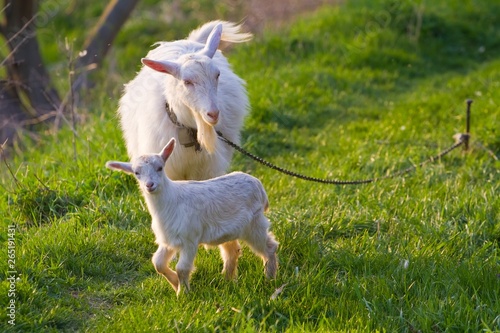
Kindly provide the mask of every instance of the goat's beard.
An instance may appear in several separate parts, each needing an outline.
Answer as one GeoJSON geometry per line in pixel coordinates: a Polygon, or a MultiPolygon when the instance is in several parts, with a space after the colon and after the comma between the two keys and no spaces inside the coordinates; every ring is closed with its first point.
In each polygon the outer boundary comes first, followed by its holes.
{"type": "Polygon", "coordinates": [[[217,136],[217,134],[213,126],[208,124],[204,121],[202,116],[198,113],[193,112],[195,120],[197,127],[197,139],[201,146],[205,148],[209,154],[215,152],[217,136]]]}

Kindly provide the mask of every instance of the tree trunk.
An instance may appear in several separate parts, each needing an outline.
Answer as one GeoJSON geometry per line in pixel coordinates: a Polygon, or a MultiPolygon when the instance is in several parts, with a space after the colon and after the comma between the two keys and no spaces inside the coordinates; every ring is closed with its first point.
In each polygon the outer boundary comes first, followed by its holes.
{"type": "MultiPolygon", "coordinates": [[[[1,61],[0,66],[6,66],[8,78],[0,81],[0,139],[2,144],[5,138],[11,138],[20,127],[27,124],[34,124],[49,120],[53,121],[64,106],[57,92],[51,82],[50,77],[45,68],[41,57],[39,45],[36,38],[36,18],[38,6],[38,0],[4,0],[4,6],[0,13],[5,17],[3,21],[0,20],[0,33],[7,41],[10,51],[6,59],[1,61]]],[[[72,86],[71,96],[80,89],[86,77],[86,71],[94,65],[100,65],[117,34],[132,12],[139,0],[111,0],[96,26],[89,36],[84,46],[85,54],[69,65],[80,71],[72,86]]]]}
{"type": "Polygon", "coordinates": [[[21,104],[20,99],[15,88],[6,80],[0,80],[0,147],[5,141],[14,137],[21,125],[28,117],[28,115],[23,105],[21,104]]]}
{"type": "MultiPolygon", "coordinates": [[[[61,101],[57,92],[53,86],[42,60],[38,43],[36,36],[36,24],[35,17],[37,10],[37,0],[5,0],[5,18],[4,23],[1,27],[1,32],[7,40],[9,48],[11,52],[6,60],[6,64],[9,81],[9,85],[18,92],[14,96],[24,95],[28,98],[31,108],[27,110],[31,116],[36,118],[44,116],[54,111],[60,106],[61,101]]],[[[13,108],[12,112],[16,118],[19,108],[13,108]]]]}

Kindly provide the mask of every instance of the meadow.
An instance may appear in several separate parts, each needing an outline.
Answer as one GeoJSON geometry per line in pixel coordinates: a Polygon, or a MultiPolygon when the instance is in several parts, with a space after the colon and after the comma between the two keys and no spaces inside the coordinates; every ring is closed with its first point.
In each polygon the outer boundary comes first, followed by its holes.
{"type": "MultiPolygon", "coordinates": [[[[262,180],[270,199],[269,219],[278,242],[279,271],[276,280],[265,280],[260,259],[244,248],[237,281],[226,281],[220,273],[222,265],[218,251],[200,249],[191,281],[192,292],[177,298],[169,284],[155,272],[150,260],[156,248],[147,210],[133,178],[104,168],[105,161],[127,159],[115,111],[123,84],[135,76],[141,58],[156,40],[182,38],[201,21],[163,22],[157,17],[161,6],[152,1],[143,1],[120,34],[105,66],[93,74],[95,86],[84,94],[76,111],[81,118],[74,132],[66,124],[58,131],[39,132],[37,141],[27,137],[0,161],[1,228],[0,237],[0,332],[153,332],[500,332],[500,3],[483,0],[385,1],[354,0],[305,14],[276,29],[267,29],[245,45],[238,45],[225,52],[236,73],[246,81],[252,107],[241,135],[244,148],[278,165],[315,177],[345,180],[379,177],[415,165],[453,144],[453,135],[465,131],[465,100],[473,99],[470,150],[459,148],[443,158],[404,176],[364,185],[346,186],[323,185],[288,177],[236,153],[230,170],[245,171],[262,180]],[[15,326],[8,309],[10,303],[15,303],[15,326]]],[[[61,91],[67,89],[66,56],[60,48],[66,38],[78,45],[83,39],[81,30],[97,16],[101,5],[87,5],[69,20],[60,11],[40,33],[45,58],[61,91]]],[[[210,13],[224,15],[219,6],[210,13]]]]}

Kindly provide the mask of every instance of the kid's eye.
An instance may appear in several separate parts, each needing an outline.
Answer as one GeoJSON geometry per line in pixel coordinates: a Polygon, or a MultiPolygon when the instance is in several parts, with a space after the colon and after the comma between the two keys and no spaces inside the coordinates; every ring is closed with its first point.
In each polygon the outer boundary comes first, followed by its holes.
{"type": "Polygon", "coordinates": [[[163,170],[163,167],[159,167],[157,170],[157,172],[159,172],[163,170]]]}
{"type": "Polygon", "coordinates": [[[194,85],[192,81],[190,80],[184,80],[184,84],[188,86],[190,86],[194,85]]]}

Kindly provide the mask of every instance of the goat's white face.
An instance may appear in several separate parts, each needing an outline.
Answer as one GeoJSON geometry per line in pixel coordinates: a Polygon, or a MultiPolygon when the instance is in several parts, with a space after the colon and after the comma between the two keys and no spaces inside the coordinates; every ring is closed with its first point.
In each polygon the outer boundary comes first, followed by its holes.
{"type": "Polygon", "coordinates": [[[163,180],[166,176],[163,170],[166,161],[173,151],[175,144],[175,139],[172,138],[159,154],[151,154],[140,156],[132,161],[132,163],[124,162],[118,162],[110,161],[106,163],[106,167],[111,169],[125,172],[134,175],[138,181],[139,185],[144,192],[145,193],[154,193],[159,192],[161,183],[164,183],[163,180]]]}
{"type": "Polygon", "coordinates": [[[180,68],[179,83],[180,86],[177,92],[181,92],[179,97],[183,102],[187,106],[194,112],[200,114],[204,121],[208,124],[212,126],[217,124],[219,117],[219,109],[217,103],[217,91],[220,72],[218,68],[213,63],[212,59],[205,56],[195,55],[191,55],[186,57],[180,68]]]}
{"type": "Polygon", "coordinates": [[[199,114],[205,123],[211,126],[216,125],[219,119],[219,109],[217,103],[217,89],[220,72],[213,62],[213,58],[219,45],[222,33],[222,25],[218,24],[211,32],[203,49],[198,52],[184,55],[175,61],[157,60],[148,59],[144,58],[141,60],[143,64],[157,71],[171,75],[178,80],[176,93],[179,99],[193,112],[197,119],[199,114]]]}

